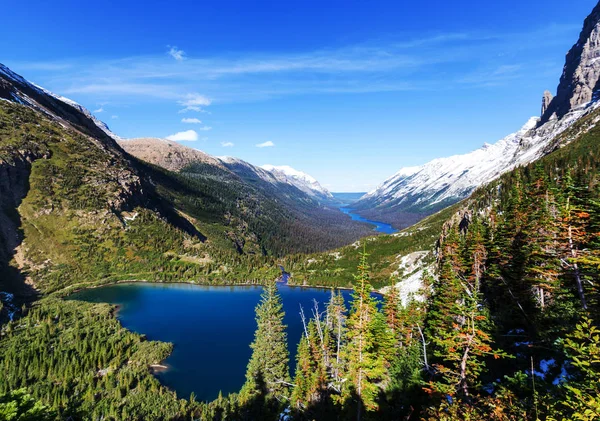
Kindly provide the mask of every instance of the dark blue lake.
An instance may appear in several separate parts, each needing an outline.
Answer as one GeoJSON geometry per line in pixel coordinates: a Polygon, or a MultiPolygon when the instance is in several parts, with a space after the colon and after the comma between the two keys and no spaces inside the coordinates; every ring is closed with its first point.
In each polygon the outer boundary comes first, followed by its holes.
{"type": "MultiPolygon", "coordinates": [[[[246,366],[251,355],[250,347],[256,327],[254,310],[259,301],[262,287],[254,286],[237,286],[233,287],[178,284],[130,283],[85,290],[74,294],[69,298],[93,302],[105,302],[120,305],[118,318],[124,327],[147,336],[151,340],[160,340],[174,343],[174,351],[164,363],[170,368],[156,374],[160,381],[165,385],[176,391],[179,397],[188,398],[193,391],[198,400],[214,400],[220,390],[225,394],[239,391],[244,382],[246,366]]],[[[310,316],[314,298],[318,301],[323,310],[332,293],[325,289],[291,287],[280,283],[278,287],[284,306],[292,368],[295,368],[295,352],[303,330],[299,310],[302,304],[306,315],[310,316]]],[[[350,299],[351,291],[342,291],[346,300],[350,299]]]]}
{"type": "Polygon", "coordinates": [[[347,207],[339,207],[340,211],[350,216],[354,220],[363,222],[368,223],[374,225],[374,231],[380,232],[386,234],[392,234],[398,231],[389,224],[383,223],[384,222],[375,221],[364,218],[357,214],[353,213],[354,209],[347,207]]]}

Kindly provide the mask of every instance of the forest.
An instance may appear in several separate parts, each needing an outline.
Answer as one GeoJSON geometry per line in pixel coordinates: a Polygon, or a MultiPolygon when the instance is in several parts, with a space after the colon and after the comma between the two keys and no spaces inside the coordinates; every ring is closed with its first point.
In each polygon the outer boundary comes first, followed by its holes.
{"type": "MultiPolygon", "coordinates": [[[[316,253],[337,243],[321,241],[320,231],[329,219],[308,230],[308,209],[282,212],[276,202],[262,202],[262,196],[245,195],[232,203],[240,189],[221,189],[196,173],[197,167],[176,175],[133,160],[133,173],[126,158],[72,130],[65,130],[21,106],[2,103],[0,107],[0,164],[20,162],[27,180],[14,208],[0,209],[12,224],[27,259],[19,280],[35,279],[39,294],[23,301],[21,310],[11,321],[6,306],[0,306],[0,419],[13,420],[470,420],[595,420],[600,416],[600,290],[600,128],[582,129],[596,122],[598,111],[583,119],[563,135],[554,150],[539,161],[515,169],[473,192],[471,197],[395,235],[371,237],[336,250],[316,253]],[[129,279],[217,284],[259,283],[265,286],[256,311],[256,330],[242,390],[201,403],[193,396],[179,396],[156,379],[151,373],[170,353],[174,344],[153,341],[120,326],[114,306],[67,299],[72,290],[129,279]],[[292,274],[291,284],[353,288],[352,302],[345,302],[333,288],[329,302],[302,310],[304,335],[297,345],[297,359],[291,362],[282,303],[274,280],[280,275],[279,263],[292,274]],[[370,292],[398,282],[397,257],[425,251],[424,286],[404,303],[396,288],[389,288],[379,306],[370,292]],[[137,180],[140,173],[153,183],[137,180]]],[[[13,264],[1,243],[0,265],[13,264]]],[[[359,232],[339,233],[345,242],[359,232]]]]}
{"type": "MultiPolygon", "coordinates": [[[[150,341],[121,327],[108,305],[90,304],[48,297],[23,308],[22,317],[2,326],[0,392],[0,414],[17,413],[25,420],[27,412],[47,414],[48,419],[101,419],[169,419],[279,419],[282,413],[291,419],[338,419],[593,420],[600,412],[600,332],[596,324],[599,316],[600,230],[600,174],[598,170],[600,129],[594,129],[535,163],[513,171],[477,191],[444,219],[432,252],[435,270],[426,276],[426,287],[405,306],[392,288],[380,309],[371,297],[373,269],[369,263],[372,244],[366,242],[356,252],[355,269],[352,273],[353,298],[350,309],[334,291],[325,308],[306,309],[305,333],[298,347],[295,375],[292,379],[282,307],[275,284],[268,282],[256,311],[257,328],[244,386],[237,395],[220,396],[215,402],[196,402],[195,397],[178,397],[155,380],[148,368],[169,354],[170,345],[150,341]]],[[[135,224],[127,235],[134,239],[135,224]]]]}

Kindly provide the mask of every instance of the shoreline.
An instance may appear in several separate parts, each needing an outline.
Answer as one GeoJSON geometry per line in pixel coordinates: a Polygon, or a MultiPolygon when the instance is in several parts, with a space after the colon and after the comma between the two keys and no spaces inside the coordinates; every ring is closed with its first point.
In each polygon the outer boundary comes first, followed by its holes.
{"type": "MultiPolygon", "coordinates": [[[[219,284],[215,285],[192,282],[188,281],[170,282],[142,280],[120,280],[86,286],[80,285],[70,292],[62,295],[60,299],[68,299],[68,297],[83,291],[104,287],[129,284],[156,284],[191,285],[201,287],[229,287],[264,287],[264,283],[257,283],[251,282],[232,284],[219,284]]],[[[170,390],[174,390],[164,384],[160,377],[160,373],[165,373],[171,369],[170,365],[166,363],[167,359],[172,356],[174,349],[174,344],[171,342],[172,348],[163,360],[147,365],[148,372],[160,382],[162,386],[170,390]]],[[[352,291],[351,287],[335,287],[319,285],[299,285],[282,282],[281,277],[277,277],[274,282],[293,288],[324,290],[335,290],[352,291]]],[[[119,316],[124,304],[106,303],[113,306],[111,314],[123,328],[141,337],[145,337],[149,340],[156,340],[162,342],[169,343],[158,339],[149,339],[144,333],[136,331],[124,326],[119,316]]],[[[373,290],[372,293],[383,295],[379,290],[373,290]]]]}
{"type": "MultiPolygon", "coordinates": [[[[87,290],[122,284],[135,284],[140,283],[144,284],[185,285],[191,285],[201,287],[244,287],[251,286],[262,287],[266,284],[262,283],[247,282],[243,283],[219,284],[197,283],[198,282],[186,281],[169,282],[161,281],[138,280],[133,279],[129,280],[110,281],[110,282],[79,287],[61,296],[61,298],[65,298],[77,293],[87,290]]],[[[288,282],[282,282],[278,280],[281,278],[276,278],[275,282],[294,288],[311,288],[318,289],[351,291],[353,288],[345,286],[335,286],[337,287],[322,285],[310,285],[296,284],[288,282]]],[[[373,289],[371,292],[382,295],[386,294],[379,289],[373,289]]]]}

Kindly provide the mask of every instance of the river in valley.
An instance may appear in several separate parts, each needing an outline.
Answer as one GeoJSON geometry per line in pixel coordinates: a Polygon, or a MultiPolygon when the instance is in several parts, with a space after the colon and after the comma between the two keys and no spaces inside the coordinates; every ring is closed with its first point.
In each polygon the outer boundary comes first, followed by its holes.
{"type": "Polygon", "coordinates": [[[384,222],[375,221],[364,218],[358,214],[354,213],[354,209],[345,206],[339,208],[341,212],[350,216],[353,220],[363,222],[374,225],[374,231],[386,234],[392,234],[398,231],[389,224],[383,223],[384,222]]]}
{"type": "MultiPolygon", "coordinates": [[[[90,289],[73,294],[70,298],[93,302],[105,302],[120,305],[117,316],[123,326],[133,331],[146,335],[148,339],[174,343],[174,350],[164,363],[169,368],[156,374],[161,383],[176,391],[179,397],[188,398],[193,391],[198,400],[215,400],[220,390],[225,394],[239,391],[245,380],[245,370],[251,354],[250,346],[256,327],[254,310],[260,299],[262,286],[204,286],[184,284],[129,283],[90,289]]],[[[303,329],[299,312],[302,305],[306,316],[310,316],[314,300],[318,301],[323,311],[331,293],[328,289],[293,287],[279,282],[278,287],[284,306],[291,360],[291,369],[295,368],[295,354],[303,329]]],[[[351,296],[350,291],[342,291],[347,302],[351,296]]]]}

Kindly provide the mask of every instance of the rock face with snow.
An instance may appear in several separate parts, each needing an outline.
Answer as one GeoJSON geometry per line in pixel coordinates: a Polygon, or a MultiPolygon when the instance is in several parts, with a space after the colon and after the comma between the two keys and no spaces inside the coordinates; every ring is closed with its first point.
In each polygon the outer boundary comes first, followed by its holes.
{"type": "Polygon", "coordinates": [[[512,168],[520,161],[519,157],[523,152],[520,147],[522,139],[535,128],[539,118],[533,117],[518,131],[493,144],[485,144],[479,149],[467,154],[436,159],[422,166],[404,168],[388,179],[374,190],[366,194],[354,207],[361,209],[368,207],[396,207],[408,211],[422,212],[427,213],[428,208],[436,210],[440,207],[456,201],[470,194],[474,188],[486,180],[491,180],[512,168]]]}
{"type": "Polygon", "coordinates": [[[567,54],[565,64],[556,95],[542,117],[542,124],[554,118],[560,119],[572,110],[593,100],[594,94],[598,91],[600,76],[600,2],[586,19],[578,41],[567,54]]]}
{"type": "Polygon", "coordinates": [[[259,167],[237,158],[231,157],[219,157],[219,159],[226,168],[240,177],[252,185],[260,185],[276,194],[282,194],[294,199],[304,200],[305,198],[318,201],[329,200],[333,198],[330,192],[324,188],[312,177],[288,166],[276,167],[269,165],[259,167]]]}
{"type": "Polygon", "coordinates": [[[303,172],[297,170],[289,166],[283,166],[263,165],[261,168],[271,173],[281,182],[288,183],[296,187],[309,195],[328,199],[332,199],[333,195],[325,188],[321,186],[319,182],[313,177],[303,172]]]}
{"type": "MultiPolygon", "coordinates": [[[[466,197],[477,187],[489,182],[517,166],[528,164],[548,153],[560,145],[558,141],[560,135],[580,119],[598,108],[597,95],[600,88],[600,3],[586,19],[578,43],[568,52],[563,73],[555,97],[549,92],[544,92],[541,118],[531,117],[521,129],[492,145],[488,144],[471,153],[437,159],[418,167],[403,168],[353,205],[362,215],[392,223],[398,228],[434,212],[466,197]]],[[[592,128],[588,123],[585,129],[592,128]]]]}

